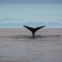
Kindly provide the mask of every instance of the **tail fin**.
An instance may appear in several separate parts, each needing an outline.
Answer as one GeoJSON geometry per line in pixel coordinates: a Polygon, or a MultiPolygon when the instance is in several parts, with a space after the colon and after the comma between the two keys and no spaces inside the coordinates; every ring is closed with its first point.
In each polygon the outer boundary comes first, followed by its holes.
{"type": "Polygon", "coordinates": [[[34,28],[26,26],[23,27],[25,27],[31,31],[31,33],[34,29],[34,28]]]}
{"type": "Polygon", "coordinates": [[[41,27],[37,27],[36,26],[35,31],[37,31],[41,28],[46,27],[44,26],[39,26],[41,27]]]}
{"type": "Polygon", "coordinates": [[[32,32],[32,36],[34,39],[35,35],[36,31],[37,31],[41,28],[45,27],[46,26],[42,26],[34,28],[26,26],[23,27],[25,27],[31,31],[32,32]]]}

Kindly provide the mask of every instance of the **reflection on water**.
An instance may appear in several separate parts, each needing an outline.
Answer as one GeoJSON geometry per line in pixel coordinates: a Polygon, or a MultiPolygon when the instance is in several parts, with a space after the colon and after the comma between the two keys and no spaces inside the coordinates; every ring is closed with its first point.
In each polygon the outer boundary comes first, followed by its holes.
{"type": "Polygon", "coordinates": [[[4,39],[13,40],[27,42],[25,41],[29,42],[32,41],[30,42],[35,41],[48,41],[52,40],[53,41],[57,41],[61,40],[62,36],[62,35],[36,35],[34,39],[31,35],[13,35],[11,36],[6,36],[0,37],[0,38],[4,39]]]}

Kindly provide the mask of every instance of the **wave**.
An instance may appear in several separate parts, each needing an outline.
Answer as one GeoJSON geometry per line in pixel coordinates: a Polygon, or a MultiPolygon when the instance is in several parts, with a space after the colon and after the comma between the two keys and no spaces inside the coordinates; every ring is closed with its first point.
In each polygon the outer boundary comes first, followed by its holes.
{"type": "Polygon", "coordinates": [[[18,27],[19,28],[23,26],[24,25],[26,25],[34,27],[39,26],[46,25],[47,29],[48,27],[51,28],[58,28],[56,27],[61,28],[62,28],[62,21],[59,20],[55,21],[32,21],[20,19],[8,18],[3,18],[5,19],[0,19],[0,28],[5,28],[9,27],[13,28],[11,27],[15,28],[18,27]]]}

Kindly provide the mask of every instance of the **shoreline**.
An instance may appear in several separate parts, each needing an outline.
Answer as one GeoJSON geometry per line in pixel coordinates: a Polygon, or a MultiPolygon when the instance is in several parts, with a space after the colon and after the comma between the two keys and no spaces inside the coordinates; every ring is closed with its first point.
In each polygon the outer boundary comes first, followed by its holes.
{"type": "MultiPolygon", "coordinates": [[[[24,28],[0,28],[0,36],[15,35],[31,35],[31,33],[28,29],[24,28]]],[[[60,28],[51,28],[53,29],[49,28],[42,28],[44,29],[40,29],[35,33],[38,35],[54,35],[52,34],[57,35],[61,35],[62,31],[62,29],[60,28]]]]}

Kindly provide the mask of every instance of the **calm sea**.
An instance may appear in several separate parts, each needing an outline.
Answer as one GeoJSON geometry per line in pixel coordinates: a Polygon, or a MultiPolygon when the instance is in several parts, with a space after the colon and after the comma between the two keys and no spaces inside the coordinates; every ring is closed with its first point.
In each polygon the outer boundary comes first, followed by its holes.
{"type": "Polygon", "coordinates": [[[24,24],[25,25],[26,25],[34,27],[39,26],[46,25],[46,28],[62,28],[62,3],[0,3],[0,28],[22,28],[24,24]]]}

